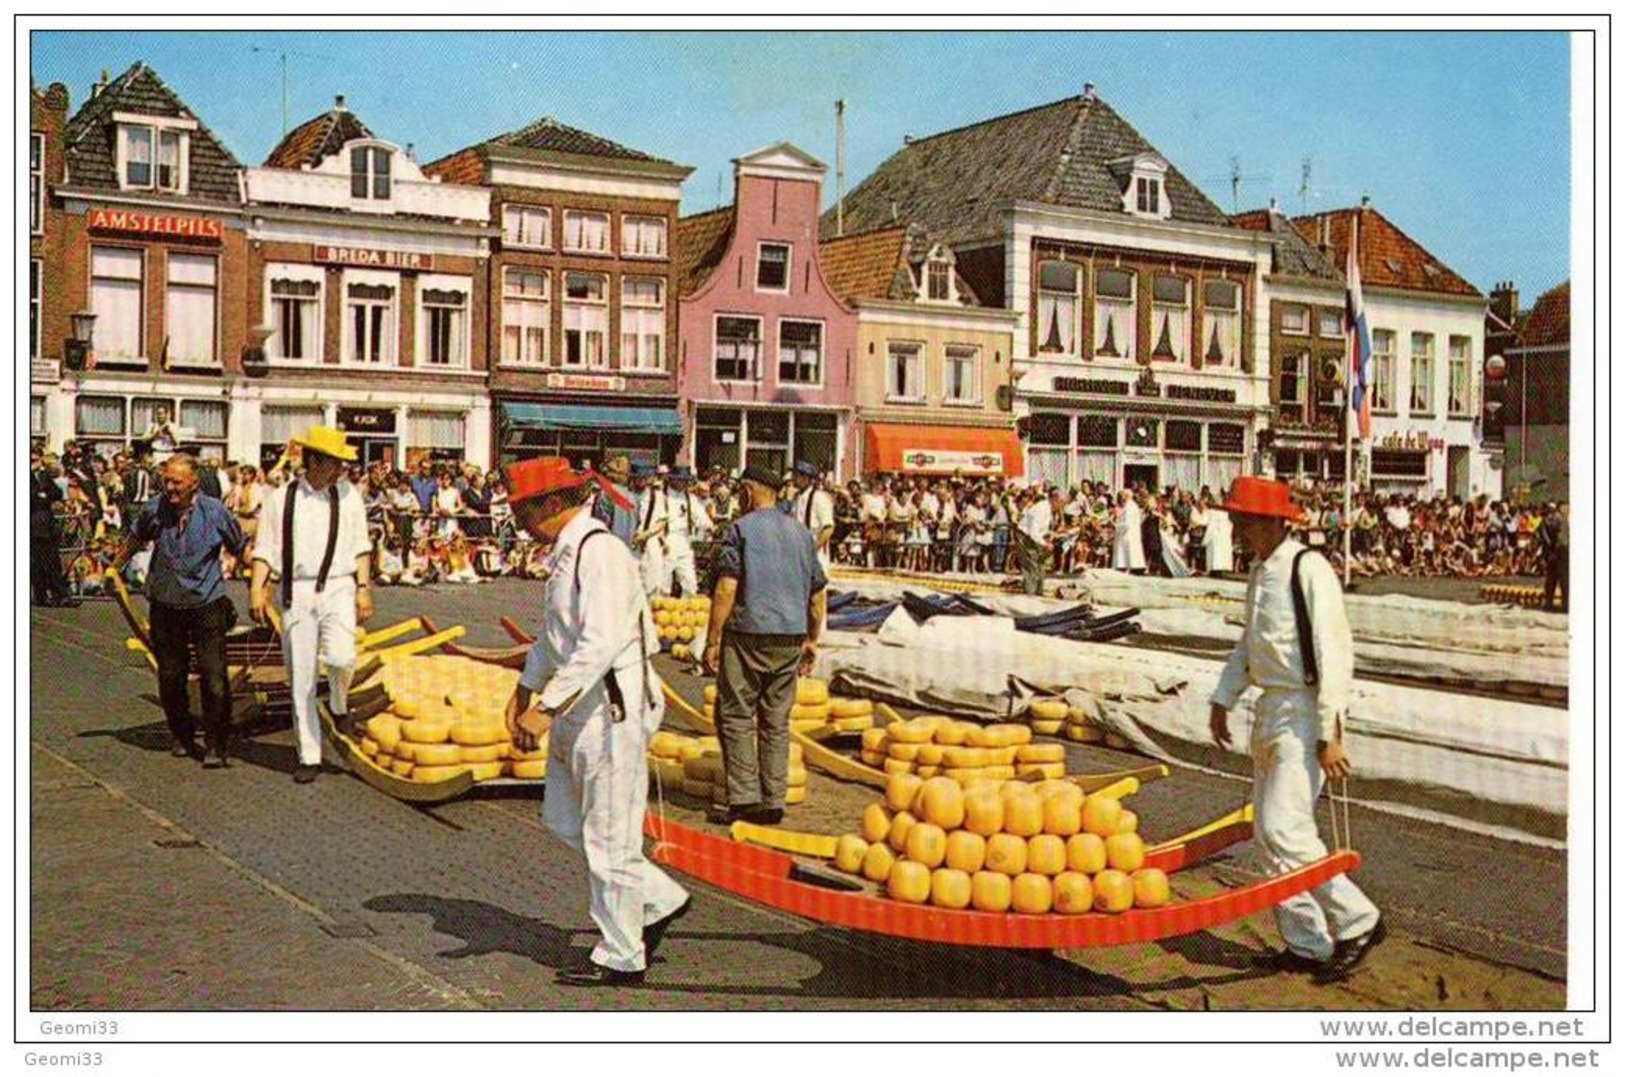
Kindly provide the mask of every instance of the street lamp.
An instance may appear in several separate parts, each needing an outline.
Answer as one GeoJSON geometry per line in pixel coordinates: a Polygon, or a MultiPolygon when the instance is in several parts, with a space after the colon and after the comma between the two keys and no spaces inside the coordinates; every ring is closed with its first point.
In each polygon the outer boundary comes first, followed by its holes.
{"type": "Polygon", "coordinates": [[[80,311],[70,315],[70,338],[65,342],[64,355],[68,368],[72,370],[85,370],[93,355],[93,331],[97,313],[90,311],[80,311]]]}
{"type": "Polygon", "coordinates": [[[251,376],[263,375],[268,367],[265,346],[270,337],[277,332],[277,326],[273,324],[265,324],[248,328],[249,343],[242,350],[241,357],[244,373],[251,376]]]}

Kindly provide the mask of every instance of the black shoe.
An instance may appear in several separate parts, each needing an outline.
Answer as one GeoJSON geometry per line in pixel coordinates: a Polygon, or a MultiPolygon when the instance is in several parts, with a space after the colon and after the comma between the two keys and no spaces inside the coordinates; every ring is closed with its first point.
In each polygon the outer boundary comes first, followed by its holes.
{"type": "Polygon", "coordinates": [[[58,597],[51,605],[62,608],[78,608],[81,604],[81,600],[77,596],[69,595],[64,595],[58,597]]]}
{"type": "Polygon", "coordinates": [[[301,764],[294,770],[293,781],[300,784],[307,784],[315,781],[321,769],[319,765],[309,765],[301,764]]]}
{"type": "Polygon", "coordinates": [[[741,818],[750,823],[763,826],[776,826],[782,822],[784,813],[783,808],[755,808],[742,813],[741,818]]]}
{"type": "Polygon", "coordinates": [[[707,821],[715,825],[727,826],[736,821],[746,818],[748,814],[760,810],[756,804],[728,806],[713,805],[708,809],[706,817],[707,821]]]}
{"type": "Polygon", "coordinates": [[[630,971],[622,971],[595,964],[589,964],[581,967],[563,970],[557,974],[556,982],[563,985],[582,987],[600,987],[637,986],[642,984],[645,978],[644,970],[630,971]]]}
{"type": "Polygon", "coordinates": [[[349,739],[359,742],[362,736],[362,732],[357,722],[348,714],[340,714],[334,716],[335,727],[339,733],[349,739]]]}
{"type": "Polygon", "coordinates": [[[1338,942],[1331,958],[1324,969],[1314,977],[1317,985],[1324,985],[1339,982],[1348,978],[1369,953],[1387,937],[1386,923],[1380,917],[1372,930],[1356,938],[1338,942]]]}
{"type": "Polygon", "coordinates": [[[645,926],[642,933],[642,939],[645,949],[645,960],[652,962],[655,953],[662,942],[668,930],[690,910],[693,898],[688,898],[672,912],[663,918],[645,926]]]}
{"type": "Polygon", "coordinates": [[[1254,955],[1251,962],[1253,967],[1273,972],[1300,973],[1320,973],[1329,966],[1331,959],[1319,960],[1284,948],[1254,955]]]}

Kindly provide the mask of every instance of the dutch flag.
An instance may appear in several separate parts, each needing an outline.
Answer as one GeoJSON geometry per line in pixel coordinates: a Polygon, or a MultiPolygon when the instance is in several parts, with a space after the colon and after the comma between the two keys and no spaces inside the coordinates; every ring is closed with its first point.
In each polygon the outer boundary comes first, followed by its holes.
{"type": "Polygon", "coordinates": [[[1348,250],[1346,274],[1347,285],[1345,319],[1345,329],[1348,336],[1350,361],[1349,376],[1351,420],[1357,418],[1359,438],[1369,440],[1371,433],[1371,414],[1370,399],[1372,343],[1370,329],[1364,307],[1358,261],[1358,220],[1352,223],[1351,239],[1348,250]]]}

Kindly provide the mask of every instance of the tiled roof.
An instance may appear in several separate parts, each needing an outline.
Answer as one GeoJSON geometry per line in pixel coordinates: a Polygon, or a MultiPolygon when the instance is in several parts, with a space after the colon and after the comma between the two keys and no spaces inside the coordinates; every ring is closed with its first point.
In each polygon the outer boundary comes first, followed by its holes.
{"type": "Polygon", "coordinates": [[[267,157],[264,163],[266,167],[290,169],[314,167],[327,158],[341,151],[348,141],[375,137],[373,133],[354,113],[340,105],[311,119],[289,131],[267,157]]]}
{"type": "Polygon", "coordinates": [[[1278,240],[1274,248],[1273,272],[1281,276],[1338,283],[1342,283],[1342,274],[1322,253],[1300,235],[1284,215],[1273,209],[1263,209],[1237,214],[1231,218],[1233,224],[1245,229],[1269,233],[1278,240]]]}
{"type": "MultiPolygon", "coordinates": [[[[906,221],[922,223],[948,244],[997,235],[1001,229],[1000,205],[1015,199],[1120,214],[1125,181],[1107,163],[1157,150],[1101,99],[1092,95],[1068,99],[914,140],[888,159],[845,198],[846,228],[862,233],[906,221]]],[[[1170,163],[1165,185],[1175,222],[1227,226],[1225,214],[1170,163]]],[[[822,218],[825,235],[833,229],[833,210],[822,218]]]]}
{"type": "Polygon", "coordinates": [[[562,123],[552,117],[543,117],[517,130],[496,136],[488,141],[490,145],[546,151],[586,156],[615,158],[671,164],[672,163],[583,130],[562,123]]]}
{"type": "Polygon", "coordinates": [[[727,251],[731,238],[735,215],[733,206],[726,206],[711,211],[678,219],[672,253],[679,296],[685,297],[693,294],[705,281],[727,251]]]}
{"type": "Polygon", "coordinates": [[[1570,282],[1566,281],[1541,295],[1529,313],[1523,329],[1523,346],[1536,347],[1570,343],[1570,282]]]}
{"type": "Polygon", "coordinates": [[[899,271],[907,273],[905,254],[907,230],[901,226],[878,231],[823,240],[819,250],[819,266],[828,285],[842,300],[901,298],[894,289],[899,271]]]}
{"type": "Polygon", "coordinates": [[[1328,257],[1335,266],[1345,266],[1353,221],[1358,214],[1360,220],[1359,265],[1363,285],[1445,294],[1482,297],[1480,292],[1374,209],[1365,207],[1334,210],[1293,219],[1293,226],[1311,246],[1324,242],[1330,246],[1328,257]]]}
{"type": "Polygon", "coordinates": [[[238,174],[242,166],[190,108],[145,62],[139,61],[87,101],[67,124],[64,136],[69,183],[75,186],[117,190],[116,157],[117,125],[111,120],[115,111],[194,120],[199,126],[190,134],[188,187],[190,196],[231,203],[239,200],[238,174]]]}

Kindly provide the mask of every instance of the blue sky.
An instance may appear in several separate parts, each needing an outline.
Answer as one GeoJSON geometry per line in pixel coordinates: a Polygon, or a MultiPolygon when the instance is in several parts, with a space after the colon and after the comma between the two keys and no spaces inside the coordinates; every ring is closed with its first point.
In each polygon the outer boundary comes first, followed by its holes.
{"type": "Polygon", "coordinates": [[[789,139],[831,165],[826,201],[834,191],[834,100],[847,100],[847,182],[849,190],[912,135],[924,135],[1076,94],[1086,81],[1223,208],[1230,211],[1232,159],[1243,174],[1240,209],[1262,207],[1273,193],[1290,212],[1299,212],[1302,163],[1311,160],[1309,211],[1351,205],[1368,193],[1379,210],[1484,291],[1510,277],[1528,301],[1569,275],[1570,45],[1565,35],[1512,33],[783,32],[779,33],[554,32],[34,32],[31,75],[38,84],[67,83],[75,110],[102,68],[115,75],[140,58],[152,65],[245,164],[261,162],[282,133],[281,54],[287,53],[290,122],[296,124],[328,108],[337,92],[381,138],[414,145],[424,161],[546,115],[695,169],[684,189],[684,213],[705,209],[731,197],[731,158],[766,144],[789,139]]]}

